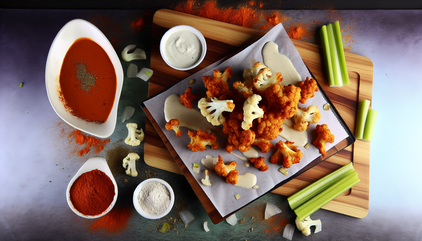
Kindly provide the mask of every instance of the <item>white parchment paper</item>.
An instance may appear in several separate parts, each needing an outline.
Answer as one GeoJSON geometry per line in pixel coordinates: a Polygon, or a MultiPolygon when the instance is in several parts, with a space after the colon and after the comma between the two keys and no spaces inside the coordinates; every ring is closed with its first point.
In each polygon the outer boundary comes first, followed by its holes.
{"type": "MultiPolygon", "coordinates": [[[[226,140],[222,138],[216,133],[220,146],[218,150],[213,150],[209,148],[203,152],[191,152],[187,146],[190,141],[186,128],[181,128],[182,136],[177,138],[173,131],[165,130],[164,104],[167,97],[173,94],[183,94],[188,87],[192,87],[192,93],[204,95],[206,91],[201,76],[212,76],[212,71],[216,69],[222,72],[229,66],[233,69],[233,75],[229,82],[230,87],[237,80],[243,81],[242,74],[244,69],[249,68],[257,61],[263,62],[262,55],[262,48],[269,40],[278,44],[279,52],[287,56],[291,61],[303,80],[311,76],[303,61],[282,25],[280,23],[259,40],[231,58],[227,60],[217,62],[187,78],[153,98],[146,100],[144,104],[160,127],[178,154],[214,205],[221,216],[225,216],[239,209],[273,189],[276,185],[292,176],[315,159],[320,156],[319,150],[311,144],[308,149],[300,148],[304,154],[299,164],[294,164],[288,169],[289,174],[285,176],[278,171],[280,164],[271,164],[269,160],[274,151],[259,154],[266,158],[266,162],[270,169],[265,172],[261,172],[253,166],[245,167],[244,162],[235,156],[225,151],[226,140]],[[200,164],[202,170],[198,175],[192,171],[192,163],[199,163],[208,154],[214,157],[221,155],[225,162],[236,160],[239,174],[247,172],[254,173],[257,177],[258,189],[246,189],[234,186],[225,182],[225,178],[218,176],[214,171],[210,169],[211,186],[204,186],[200,181],[205,176],[204,172],[206,168],[200,164]],[[192,78],[196,80],[192,86],[187,84],[192,78]],[[240,194],[240,199],[236,200],[235,194],[240,194]]],[[[327,143],[326,148],[328,150],[346,138],[348,134],[332,111],[324,111],[323,106],[327,101],[321,91],[317,91],[314,97],[308,100],[305,105],[299,104],[301,106],[317,105],[321,113],[321,118],[318,124],[327,124],[331,131],[335,136],[335,143],[327,143]]],[[[315,125],[311,125],[307,130],[310,144],[312,140],[311,134],[315,129],[315,125]]],[[[284,140],[279,137],[271,142],[275,145],[280,140],[284,140]]],[[[197,108],[197,99],[191,103],[197,108]]],[[[241,153],[236,150],[232,151],[242,157],[241,153]]]]}

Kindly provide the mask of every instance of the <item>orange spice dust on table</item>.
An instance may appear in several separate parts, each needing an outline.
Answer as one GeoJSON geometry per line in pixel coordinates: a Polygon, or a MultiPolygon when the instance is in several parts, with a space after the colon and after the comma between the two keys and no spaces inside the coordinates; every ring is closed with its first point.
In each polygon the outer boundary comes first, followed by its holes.
{"type": "Polygon", "coordinates": [[[103,150],[106,145],[110,141],[108,138],[103,140],[102,139],[87,135],[83,133],[79,130],[73,130],[69,135],[69,137],[74,138],[75,142],[80,145],[84,145],[83,149],[78,151],[78,156],[82,156],[87,153],[93,148],[96,154],[103,150]]]}
{"type": "Polygon", "coordinates": [[[119,206],[121,207],[114,207],[110,212],[103,216],[99,218],[94,220],[92,224],[88,227],[91,232],[103,231],[107,232],[109,234],[121,233],[122,232],[127,228],[128,219],[131,217],[133,212],[131,208],[123,206],[119,206]]]}

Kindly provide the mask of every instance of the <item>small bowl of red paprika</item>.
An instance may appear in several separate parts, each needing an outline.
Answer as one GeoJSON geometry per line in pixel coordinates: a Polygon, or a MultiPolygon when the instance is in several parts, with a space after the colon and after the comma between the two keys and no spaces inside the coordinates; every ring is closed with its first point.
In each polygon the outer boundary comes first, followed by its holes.
{"type": "Polygon", "coordinates": [[[118,186],[104,157],[93,157],[88,159],[71,180],[68,185],[66,195],[67,202],[72,211],[79,216],[88,219],[94,219],[105,215],[113,208],[116,202],[118,194],[118,186]]]}

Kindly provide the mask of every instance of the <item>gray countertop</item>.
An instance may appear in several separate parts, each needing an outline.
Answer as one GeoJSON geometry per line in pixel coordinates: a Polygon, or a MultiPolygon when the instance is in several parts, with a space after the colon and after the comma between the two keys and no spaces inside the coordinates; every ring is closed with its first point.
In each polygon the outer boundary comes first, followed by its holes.
{"type": "MultiPolygon", "coordinates": [[[[294,222],[294,214],[288,207],[285,197],[269,193],[236,213],[239,219],[245,219],[244,223],[233,227],[225,222],[213,224],[183,176],[148,167],[141,159],[137,164],[140,175],[135,178],[127,177],[119,166],[122,156],[130,151],[142,154],[145,147],[130,147],[122,143],[128,132],[118,117],[116,129],[103,151],[96,153],[92,150],[86,155],[78,156],[76,152],[82,149],[69,135],[73,129],[62,121],[56,114],[48,101],[44,78],[45,64],[49,48],[56,34],[65,23],[75,18],[83,18],[95,24],[109,39],[119,55],[127,44],[136,44],[149,54],[149,44],[153,11],[147,10],[10,10],[0,9],[0,240],[154,240],[190,239],[199,240],[282,240],[283,225],[294,222]],[[119,185],[119,196],[116,206],[129,208],[132,213],[123,229],[114,231],[92,228],[95,221],[79,218],[67,206],[65,192],[68,183],[79,168],[89,157],[98,155],[112,160],[114,175],[119,185]],[[159,220],[147,220],[137,214],[131,203],[132,193],[138,183],[149,177],[158,177],[170,182],[176,194],[176,206],[167,217],[159,220]],[[269,220],[262,220],[266,202],[277,204],[284,212],[269,220]],[[181,223],[177,213],[187,208],[194,214],[195,220],[187,226],[181,223]],[[157,232],[164,222],[172,222],[172,230],[164,234],[157,232]],[[203,232],[202,223],[208,221],[210,233],[203,232]],[[134,25],[143,16],[142,29],[134,25]]],[[[358,219],[321,209],[312,215],[312,219],[322,219],[323,232],[305,238],[297,229],[292,240],[421,240],[422,234],[421,207],[422,159],[417,152],[421,148],[417,138],[422,135],[422,129],[415,120],[421,120],[422,112],[415,109],[421,100],[422,87],[419,72],[422,66],[422,10],[361,11],[343,10],[316,11],[278,10],[287,20],[282,24],[307,23],[310,29],[315,31],[323,24],[340,20],[343,26],[347,51],[368,57],[374,62],[373,103],[371,107],[379,112],[371,145],[369,214],[364,218],[358,219]],[[411,119],[414,127],[408,127],[411,119]]],[[[127,104],[137,108],[132,120],[144,128],[145,116],[140,107],[142,100],[146,98],[147,84],[141,80],[125,78],[124,86],[119,106],[119,118],[124,108],[127,104]]],[[[149,66],[149,60],[135,62],[139,68],[149,66]]],[[[303,41],[316,42],[312,34],[303,41]]],[[[122,61],[123,70],[129,65],[122,61]]],[[[265,15],[271,10],[262,10],[265,15]]]]}

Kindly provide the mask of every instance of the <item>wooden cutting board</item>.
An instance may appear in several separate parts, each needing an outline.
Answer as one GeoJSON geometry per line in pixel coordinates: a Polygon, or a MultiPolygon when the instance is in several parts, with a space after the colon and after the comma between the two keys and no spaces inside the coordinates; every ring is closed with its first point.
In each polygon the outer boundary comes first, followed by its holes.
{"type": "MultiPolygon", "coordinates": [[[[156,12],[153,19],[153,34],[152,38],[151,67],[154,71],[154,75],[150,80],[149,97],[171,86],[190,75],[222,58],[241,50],[266,33],[264,32],[169,10],[163,9],[156,12]],[[186,72],[174,70],[167,66],[160,56],[159,43],[162,36],[166,30],[177,25],[189,25],[200,30],[206,39],[208,50],[205,60],[196,68],[186,72]]],[[[288,196],[327,174],[352,161],[361,181],[350,190],[323,207],[324,209],[359,218],[367,216],[369,204],[369,178],[370,156],[370,143],[358,140],[353,144],[288,182],[282,186],[272,191],[273,193],[288,196]]],[[[321,63],[320,48],[316,45],[296,40],[292,40],[305,63],[330,99],[352,132],[355,128],[356,111],[358,101],[365,99],[372,100],[373,63],[369,58],[349,53],[345,54],[351,84],[338,88],[330,88],[325,77],[324,68],[321,63]]],[[[218,212],[194,179],[186,169],[171,146],[167,148],[165,143],[169,144],[161,130],[154,128],[153,122],[147,120],[146,129],[144,161],[150,166],[180,174],[184,173],[190,184],[214,223],[218,223],[224,219],[218,212]]],[[[150,116],[148,110],[144,108],[146,114],[150,116]]]]}

